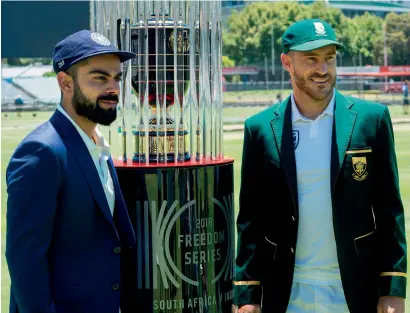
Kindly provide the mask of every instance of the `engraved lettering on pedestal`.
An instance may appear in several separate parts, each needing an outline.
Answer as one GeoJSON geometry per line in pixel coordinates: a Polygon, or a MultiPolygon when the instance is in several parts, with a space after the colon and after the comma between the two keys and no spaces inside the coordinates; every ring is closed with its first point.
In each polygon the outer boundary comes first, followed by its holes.
{"type": "Polygon", "coordinates": [[[228,240],[228,248],[227,255],[225,259],[225,262],[221,271],[212,281],[213,284],[220,279],[225,271],[225,275],[224,280],[233,279],[234,275],[234,269],[232,260],[234,256],[232,248],[234,244],[233,240],[233,236],[230,235],[234,233],[233,232],[232,226],[230,222],[232,218],[231,213],[232,215],[233,209],[233,193],[227,197],[223,197],[224,205],[217,199],[212,197],[211,199],[222,211],[224,215],[226,222],[227,231],[229,235],[227,238],[228,240]]]}
{"type": "MultiPolygon", "coordinates": [[[[204,283],[203,278],[210,284],[215,284],[220,280],[227,281],[233,279],[233,249],[234,242],[232,221],[233,207],[233,193],[219,200],[213,197],[209,198],[208,203],[199,203],[195,200],[189,201],[183,205],[176,200],[171,203],[164,201],[160,205],[153,201],[143,201],[143,208],[138,202],[137,207],[137,234],[140,239],[138,243],[138,252],[144,255],[144,265],[138,265],[138,288],[153,289],[160,289],[180,288],[183,283],[198,287],[204,283]],[[201,268],[201,276],[192,276],[183,270],[192,266],[201,268]],[[178,268],[173,258],[175,253],[173,249],[180,252],[178,264],[183,265],[178,268]],[[205,208],[214,212],[209,216],[200,216],[205,208]],[[214,272],[210,277],[202,272],[212,268],[214,272]]],[[[175,300],[171,299],[154,299],[153,304],[154,310],[174,310],[186,308],[193,308],[201,311],[217,304],[229,301],[233,298],[233,290],[224,291],[213,294],[200,294],[196,297],[175,300]]]]}

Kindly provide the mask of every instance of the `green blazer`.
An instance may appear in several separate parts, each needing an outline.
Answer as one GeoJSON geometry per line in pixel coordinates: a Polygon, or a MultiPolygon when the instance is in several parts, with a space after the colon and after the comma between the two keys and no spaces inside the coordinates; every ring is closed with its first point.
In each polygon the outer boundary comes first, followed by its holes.
{"type": "MultiPolygon", "coordinates": [[[[378,297],[387,295],[405,297],[407,262],[404,212],[399,189],[399,182],[392,125],[388,108],[384,105],[345,96],[336,91],[331,158],[331,187],[333,208],[333,219],[339,264],[345,296],[351,313],[376,312],[378,297]]],[[[245,123],[240,195],[240,206],[237,221],[237,251],[234,287],[236,304],[261,304],[264,313],[286,313],[292,285],[298,225],[298,204],[296,171],[291,119],[291,101],[289,96],[284,102],[273,106],[247,119],[245,123]]]]}

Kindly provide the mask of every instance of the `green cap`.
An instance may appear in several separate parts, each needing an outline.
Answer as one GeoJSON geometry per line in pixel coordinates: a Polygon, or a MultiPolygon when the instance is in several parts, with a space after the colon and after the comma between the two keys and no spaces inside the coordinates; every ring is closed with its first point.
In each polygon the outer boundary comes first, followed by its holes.
{"type": "Polygon", "coordinates": [[[346,50],[345,46],[337,41],[335,32],[329,24],[319,19],[305,19],[292,24],[285,32],[282,37],[282,42],[283,52],[287,53],[292,50],[295,51],[308,51],[331,45],[336,45],[336,48],[340,50],[346,50]]]}

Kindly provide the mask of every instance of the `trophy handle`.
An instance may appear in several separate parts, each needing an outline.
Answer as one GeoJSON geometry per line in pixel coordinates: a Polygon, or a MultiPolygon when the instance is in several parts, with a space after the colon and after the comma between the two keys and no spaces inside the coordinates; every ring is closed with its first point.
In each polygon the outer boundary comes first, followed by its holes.
{"type": "MultiPolygon", "coordinates": [[[[127,136],[126,113],[131,107],[131,89],[130,87],[131,83],[130,79],[131,71],[131,60],[127,60],[124,65],[123,70],[124,71],[121,92],[121,103],[122,105],[121,116],[119,120],[120,125],[118,129],[122,136],[122,157],[123,161],[127,162],[127,136]]],[[[117,27],[116,31],[117,35],[117,45],[119,50],[131,51],[130,42],[130,19],[126,18],[123,21],[120,17],[117,21],[117,27]]]]}
{"type": "Polygon", "coordinates": [[[122,21],[120,17],[118,20],[117,18],[117,30],[116,28],[117,34],[117,46],[119,50],[122,50],[121,45],[121,36],[122,38],[121,33],[122,33],[121,30],[121,25],[122,21]]]}

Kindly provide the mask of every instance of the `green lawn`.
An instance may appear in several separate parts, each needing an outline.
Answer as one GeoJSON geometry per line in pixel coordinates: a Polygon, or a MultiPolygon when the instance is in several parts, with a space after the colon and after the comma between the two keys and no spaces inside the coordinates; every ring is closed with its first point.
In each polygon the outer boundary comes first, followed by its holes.
{"type": "MultiPolygon", "coordinates": [[[[39,113],[34,119],[31,113],[23,113],[23,117],[19,118],[14,114],[4,117],[4,113],[2,113],[1,155],[2,159],[1,163],[2,175],[2,217],[1,221],[2,233],[2,246],[1,255],[2,265],[1,269],[2,277],[2,281],[1,312],[8,312],[9,298],[9,277],[7,267],[4,256],[5,246],[5,217],[7,194],[5,182],[5,171],[10,157],[16,146],[26,134],[39,124],[47,119],[51,113],[39,113]]],[[[410,131],[398,131],[395,133],[396,139],[396,144],[400,175],[401,190],[406,211],[410,209],[410,131]]],[[[224,150],[226,156],[233,157],[235,160],[234,166],[235,170],[235,197],[236,201],[235,206],[238,210],[238,202],[240,175],[242,144],[241,134],[233,139],[225,140],[224,150]]],[[[262,108],[250,108],[238,109],[226,108],[224,112],[224,117],[230,117],[245,118],[261,109],[262,108]]],[[[391,107],[392,116],[400,116],[401,112],[400,108],[391,107]]],[[[410,214],[406,218],[406,223],[407,229],[410,229],[410,214]]],[[[405,312],[410,313],[410,299],[405,312]]],[[[410,230],[408,233],[408,239],[410,239],[410,230]]]]}
{"type": "MultiPolygon", "coordinates": [[[[237,103],[246,102],[250,103],[265,102],[273,102],[275,99],[277,94],[281,93],[283,98],[287,97],[291,93],[291,89],[284,89],[283,91],[279,90],[258,90],[240,91],[224,92],[224,101],[228,103],[237,103]]],[[[364,99],[373,101],[390,102],[390,101],[401,102],[402,98],[402,94],[398,93],[390,94],[381,94],[380,91],[375,90],[363,91],[361,96],[357,90],[349,90],[343,91],[342,89],[343,94],[355,96],[356,97],[361,97],[364,99]]]]}

